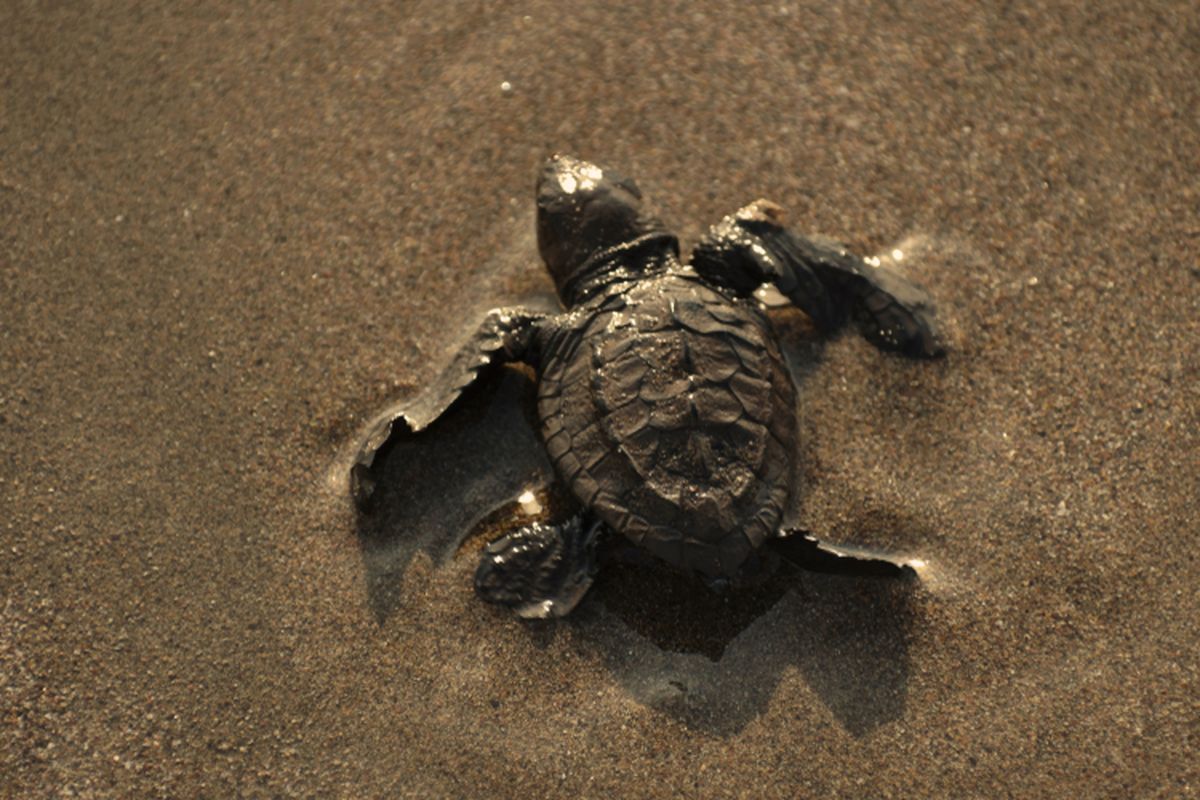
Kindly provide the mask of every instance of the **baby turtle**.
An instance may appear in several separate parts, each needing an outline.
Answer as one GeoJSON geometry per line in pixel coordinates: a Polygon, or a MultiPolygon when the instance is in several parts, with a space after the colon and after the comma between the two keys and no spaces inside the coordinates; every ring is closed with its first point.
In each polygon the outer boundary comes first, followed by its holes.
{"type": "Polygon", "coordinates": [[[720,586],[740,576],[758,549],[769,543],[787,559],[809,569],[902,576],[909,568],[888,559],[853,555],[780,525],[792,489],[797,435],[796,387],[755,290],[768,282],[807,314],[822,332],[832,332],[850,318],[873,345],[916,358],[941,355],[929,295],[913,282],[843,250],[790,233],[781,222],[781,208],[759,199],[714,226],[683,262],[676,236],[642,209],[642,195],[634,182],[612,171],[568,156],[553,156],[537,180],[537,245],[566,311],[555,316],[512,308],[494,310],[426,393],[383,414],[369,432],[352,468],[352,490],[359,507],[368,511],[376,479],[371,470],[377,452],[394,433],[418,433],[436,420],[485,369],[504,362],[523,361],[537,372],[537,414],[546,451],[558,475],[583,509],[568,520],[522,526],[488,544],[474,582],[481,599],[513,608],[521,617],[555,617],[570,613],[588,589],[596,569],[596,541],[608,532],[618,533],[668,563],[720,586]]]}

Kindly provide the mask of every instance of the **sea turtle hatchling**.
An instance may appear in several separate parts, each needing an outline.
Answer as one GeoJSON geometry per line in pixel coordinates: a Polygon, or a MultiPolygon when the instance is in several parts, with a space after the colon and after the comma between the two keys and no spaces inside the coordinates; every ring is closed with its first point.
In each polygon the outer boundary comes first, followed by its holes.
{"type": "Polygon", "coordinates": [[[881,557],[855,555],[780,526],[792,487],[797,440],[796,389],[771,324],[753,293],[768,282],[808,315],[821,332],[832,332],[850,318],[873,345],[916,358],[941,355],[931,301],[924,290],[901,276],[843,250],[790,233],[781,223],[781,208],[760,199],[712,227],[684,262],[675,235],[642,209],[642,195],[634,182],[610,170],[563,155],[549,158],[537,180],[537,245],[566,311],[550,315],[511,308],[493,310],[439,378],[425,393],[380,415],[357,454],[350,479],[358,507],[367,511],[377,478],[371,470],[378,450],[394,435],[419,433],[437,419],[487,367],[520,360],[537,372],[537,416],[549,461],[582,510],[567,520],[521,526],[485,546],[474,584],[481,599],[510,607],[521,617],[557,617],[570,613],[593,582],[598,537],[617,532],[664,561],[719,586],[739,576],[758,549],[768,543],[790,561],[811,569],[901,575],[907,566],[881,557]]]}

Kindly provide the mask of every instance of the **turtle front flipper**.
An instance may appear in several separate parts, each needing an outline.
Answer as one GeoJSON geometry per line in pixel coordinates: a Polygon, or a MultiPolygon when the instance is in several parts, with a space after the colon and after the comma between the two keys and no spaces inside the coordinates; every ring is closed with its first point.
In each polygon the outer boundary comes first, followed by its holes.
{"type": "Polygon", "coordinates": [[[909,561],[855,548],[835,546],[823,543],[808,533],[800,530],[783,530],[778,537],[769,540],[765,543],[782,558],[796,567],[814,572],[871,577],[902,578],[914,578],[918,574],[909,561]]]}
{"type": "Polygon", "coordinates": [[[772,283],[797,306],[806,312],[823,332],[832,333],[849,317],[854,319],[861,333],[877,347],[916,357],[933,358],[944,354],[931,298],[922,287],[895,272],[872,264],[836,245],[817,242],[790,232],[782,223],[782,208],[768,201],[757,200],[721,221],[709,231],[691,254],[691,267],[708,279],[747,296],[764,283],[772,283]]]}
{"type": "Polygon", "coordinates": [[[377,453],[398,432],[413,434],[421,431],[438,419],[489,366],[515,361],[527,361],[532,359],[538,325],[547,315],[518,309],[495,309],[490,311],[471,339],[465,343],[434,383],[421,395],[388,408],[373,421],[356,454],[351,469],[351,493],[360,511],[369,511],[376,482],[373,467],[377,453]]]}
{"type": "Polygon", "coordinates": [[[561,524],[535,523],[510,532],[491,542],[483,551],[475,577],[475,589],[480,598],[487,602],[508,607],[522,618],[541,619],[564,616],[572,611],[591,586],[596,570],[596,543],[602,529],[601,523],[578,514],[561,524]]]}

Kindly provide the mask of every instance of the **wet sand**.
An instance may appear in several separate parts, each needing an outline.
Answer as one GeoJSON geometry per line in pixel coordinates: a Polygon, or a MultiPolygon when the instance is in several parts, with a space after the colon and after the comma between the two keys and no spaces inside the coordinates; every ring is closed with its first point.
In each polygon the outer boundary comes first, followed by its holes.
{"type": "Polygon", "coordinates": [[[470,8],[441,3],[0,9],[0,525],[0,796],[323,796],[1184,797],[1200,795],[1197,551],[1200,397],[1200,17],[1193,3],[1013,4],[678,4],[653,14],[601,4],[532,3],[470,8]],[[711,221],[761,195],[788,207],[796,228],[843,239],[864,253],[904,253],[900,266],[938,296],[953,348],[947,360],[921,365],[882,355],[852,335],[827,343],[804,378],[805,478],[801,523],[828,538],[910,553],[929,562],[918,587],[806,576],[763,609],[691,605],[682,587],[608,575],[570,621],[530,627],[480,605],[469,589],[474,560],[456,540],[538,458],[521,426],[519,377],[459,428],[463,449],[427,495],[448,509],[435,543],[361,533],[337,470],[366,420],[390,401],[416,393],[489,306],[546,299],[549,286],[535,259],[531,188],[535,166],[553,149],[624,167],[690,245],[711,221]]]}

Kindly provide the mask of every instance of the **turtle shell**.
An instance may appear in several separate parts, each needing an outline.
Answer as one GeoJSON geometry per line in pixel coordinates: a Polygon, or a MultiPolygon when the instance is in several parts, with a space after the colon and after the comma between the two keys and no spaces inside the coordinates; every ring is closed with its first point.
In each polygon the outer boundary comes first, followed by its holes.
{"type": "Polygon", "coordinates": [[[552,464],[576,497],[607,525],[672,564],[710,576],[732,576],[755,549],[776,534],[791,485],[796,424],[794,386],[770,324],[755,302],[728,298],[689,272],[673,272],[629,283],[571,311],[543,347],[538,402],[543,439],[552,464]]]}

